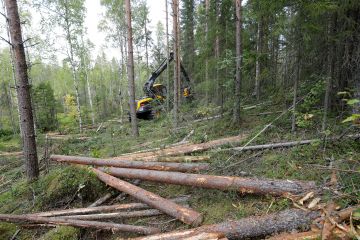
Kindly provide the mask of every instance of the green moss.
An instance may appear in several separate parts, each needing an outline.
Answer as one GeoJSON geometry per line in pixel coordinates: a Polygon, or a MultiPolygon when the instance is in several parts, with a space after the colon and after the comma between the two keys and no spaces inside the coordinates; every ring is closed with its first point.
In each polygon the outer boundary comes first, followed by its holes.
{"type": "Polygon", "coordinates": [[[80,234],[80,230],[76,228],[68,226],[59,226],[61,227],[56,227],[56,228],[49,231],[40,238],[42,240],[77,240],[80,234]]]}
{"type": "Polygon", "coordinates": [[[16,225],[15,224],[7,223],[0,223],[0,239],[9,239],[13,236],[17,229],[16,225]]]}

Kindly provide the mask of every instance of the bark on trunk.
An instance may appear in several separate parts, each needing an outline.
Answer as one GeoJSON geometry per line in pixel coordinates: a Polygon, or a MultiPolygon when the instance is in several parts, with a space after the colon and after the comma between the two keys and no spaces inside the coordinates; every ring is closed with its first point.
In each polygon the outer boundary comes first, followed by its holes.
{"type": "MultiPolygon", "coordinates": [[[[209,65],[208,61],[209,57],[207,52],[206,51],[205,60],[205,91],[206,97],[205,95],[206,104],[210,103],[209,102],[209,83],[208,85],[209,77],[209,69],[208,65],[209,65]]],[[[210,0],[205,0],[205,13],[206,17],[205,28],[205,44],[207,47],[209,39],[208,35],[209,29],[208,23],[209,21],[209,16],[210,0]]]]}
{"type": "MultiPolygon", "coordinates": [[[[169,30],[168,7],[168,0],[165,0],[166,19],[166,51],[167,61],[166,76],[166,80],[167,90],[170,91],[170,68],[169,63],[170,65],[169,58],[170,54],[169,41],[169,30]]],[[[166,99],[166,107],[167,111],[170,111],[170,97],[169,95],[166,99]]]]}
{"type": "Polygon", "coordinates": [[[250,217],[235,221],[229,221],[212,225],[206,225],[193,229],[160,234],[151,236],[136,238],[133,240],[178,240],[201,233],[218,233],[223,234],[230,239],[245,239],[262,237],[279,232],[288,231],[296,229],[304,229],[309,228],[312,221],[320,215],[318,212],[306,212],[302,210],[294,209],[290,209],[277,213],[275,213],[262,216],[250,217]]]}
{"type": "Polygon", "coordinates": [[[154,170],[169,171],[177,171],[181,172],[196,171],[207,170],[209,169],[209,165],[205,163],[179,163],[145,162],[129,160],[114,160],[102,159],[86,157],[74,156],[56,155],[52,155],[49,159],[59,162],[63,162],[67,163],[87,165],[102,166],[108,166],[126,168],[134,168],[154,170]]]}
{"type": "Polygon", "coordinates": [[[163,198],[153,193],[147,191],[134,185],[111,176],[97,169],[93,169],[93,172],[97,175],[99,179],[103,181],[110,186],[128,194],[152,207],[162,211],[167,214],[174,217],[183,222],[190,225],[197,226],[201,223],[203,219],[201,214],[189,208],[184,207],[177,204],[173,202],[163,198]]]}
{"type": "Polygon", "coordinates": [[[257,100],[259,101],[260,97],[260,79],[261,63],[262,45],[262,36],[263,38],[262,29],[262,19],[260,16],[258,22],[257,41],[256,48],[257,52],[256,61],[256,66],[255,85],[255,95],[257,100]]]}
{"type": "Polygon", "coordinates": [[[135,98],[135,92],[134,73],[134,69],[133,48],[132,23],[131,22],[131,11],[130,0],[125,0],[126,19],[128,32],[127,30],[128,40],[128,63],[127,61],[128,75],[129,100],[132,132],[133,136],[138,137],[139,135],[136,113],[135,98]]]}
{"type": "Polygon", "coordinates": [[[34,123],[32,112],[32,106],[30,92],[30,86],[28,80],[27,66],[26,61],[24,48],[17,2],[16,0],[6,0],[5,3],[8,19],[12,46],[14,51],[14,61],[16,73],[16,77],[18,80],[18,85],[16,86],[20,113],[20,125],[22,134],[23,150],[25,161],[26,176],[28,180],[32,180],[38,177],[39,173],[38,161],[35,136],[34,123]]]}
{"type": "Polygon", "coordinates": [[[210,156],[180,156],[176,157],[159,157],[157,160],[161,162],[191,162],[206,161],[210,160],[210,156]]]}
{"type": "Polygon", "coordinates": [[[215,140],[204,143],[196,144],[187,144],[158,150],[151,152],[136,153],[134,154],[130,153],[112,159],[123,159],[125,158],[130,160],[132,159],[137,160],[135,159],[140,159],[144,161],[151,161],[151,160],[155,161],[158,157],[163,156],[171,156],[191,153],[204,151],[212,148],[216,148],[222,146],[222,145],[238,143],[246,138],[246,135],[241,135],[225,138],[215,140]]]}
{"type": "Polygon", "coordinates": [[[297,96],[298,87],[300,75],[300,46],[298,50],[297,49],[297,54],[296,71],[294,85],[293,105],[292,122],[292,132],[295,132],[296,128],[296,114],[297,96]]]}
{"type": "MultiPolygon", "coordinates": [[[[120,224],[108,222],[86,221],[77,220],[71,219],[66,219],[62,217],[52,217],[50,218],[46,217],[42,217],[27,215],[20,215],[0,214],[0,221],[13,222],[23,222],[40,223],[60,225],[71,226],[85,228],[91,228],[107,230],[112,231],[121,231],[137,233],[146,235],[159,233],[160,231],[158,228],[142,226],[136,226],[132,225],[120,224]]],[[[11,1],[13,0],[8,0],[11,1]]]]}
{"type": "MultiPolygon", "coordinates": [[[[69,215],[86,214],[103,213],[122,210],[122,211],[126,211],[144,209],[150,209],[149,205],[142,203],[129,203],[125,204],[118,204],[106,206],[92,207],[82,208],[70,209],[60,210],[56,210],[31,214],[30,215],[34,216],[51,217],[69,215]]],[[[178,203],[184,203],[188,201],[189,200],[189,196],[183,196],[175,198],[168,200],[178,203]]]]}
{"type": "Polygon", "coordinates": [[[179,104],[180,95],[179,97],[180,88],[179,84],[180,80],[180,64],[179,60],[180,60],[178,44],[179,40],[178,31],[178,16],[179,0],[173,0],[173,23],[174,43],[174,94],[174,107],[173,111],[174,115],[173,124],[175,129],[178,125],[178,114],[180,102],[179,104]]]}
{"type": "Polygon", "coordinates": [[[285,196],[289,194],[299,194],[315,188],[315,183],[311,182],[286,180],[280,180],[260,179],[224,176],[219,176],[196,174],[191,174],[175,172],[167,172],[151,170],[116,168],[111,167],[109,168],[99,168],[100,170],[117,177],[136,179],[172,184],[191,186],[223,190],[235,190],[242,193],[259,194],[269,194],[277,196],[285,196]]]}
{"type": "Polygon", "coordinates": [[[241,38],[241,29],[242,25],[241,18],[241,4],[242,0],[235,0],[236,8],[236,68],[235,89],[235,101],[233,122],[236,124],[240,122],[240,106],[241,102],[240,98],[241,82],[241,65],[242,59],[241,38]]]}

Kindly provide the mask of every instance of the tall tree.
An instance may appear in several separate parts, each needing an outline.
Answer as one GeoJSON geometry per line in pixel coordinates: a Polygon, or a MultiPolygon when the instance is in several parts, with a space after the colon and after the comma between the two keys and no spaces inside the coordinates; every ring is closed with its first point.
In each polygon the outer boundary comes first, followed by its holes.
{"type": "Polygon", "coordinates": [[[241,18],[241,4],[242,0],[235,0],[236,10],[236,70],[235,89],[234,114],[233,119],[234,123],[236,123],[240,122],[240,107],[241,99],[240,101],[241,95],[240,97],[241,83],[241,71],[242,55],[241,34],[242,23],[241,18]]]}
{"type": "Polygon", "coordinates": [[[132,24],[131,21],[131,9],[130,0],[125,0],[126,20],[127,25],[128,47],[128,59],[127,63],[128,71],[128,79],[129,97],[130,113],[131,119],[132,133],[135,137],[139,136],[136,113],[135,96],[134,70],[133,48],[132,24]]]}
{"type": "Polygon", "coordinates": [[[179,86],[180,78],[180,58],[179,53],[180,55],[179,42],[178,20],[179,6],[179,0],[174,0],[172,1],[173,13],[173,22],[174,44],[174,58],[175,62],[174,69],[174,110],[173,108],[174,116],[174,127],[177,127],[178,123],[179,100],[180,98],[180,84],[179,86]]]}
{"type": "MultiPolygon", "coordinates": [[[[166,19],[166,53],[167,61],[166,78],[166,83],[168,91],[170,90],[170,69],[169,62],[170,51],[169,40],[169,19],[168,4],[168,0],[165,0],[166,19]]],[[[167,110],[168,112],[170,109],[170,96],[168,96],[166,100],[166,104],[167,110]]]]}
{"type": "Polygon", "coordinates": [[[18,79],[18,85],[16,86],[20,113],[20,126],[22,130],[23,154],[24,154],[27,179],[32,180],[37,178],[39,174],[38,162],[36,145],[35,134],[30,91],[30,86],[28,80],[27,66],[24,48],[19,14],[17,2],[16,0],[6,0],[5,3],[7,14],[11,39],[12,46],[14,50],[14,61],[17,79],[18,79]]]}
{"type": "Polygon", "coordinates": [[[189,73],[192,73],[194,70],[194,53],[195,49],[194,34],[194,30],[195,20],[194,16],[195,10],[195,5],[194,0],[184,0],[183,3],[183,7],[181,10],[181,20],[183,36],[183,43],[182,47],[183,51],[183,62],[185,66],[189,73]]]}

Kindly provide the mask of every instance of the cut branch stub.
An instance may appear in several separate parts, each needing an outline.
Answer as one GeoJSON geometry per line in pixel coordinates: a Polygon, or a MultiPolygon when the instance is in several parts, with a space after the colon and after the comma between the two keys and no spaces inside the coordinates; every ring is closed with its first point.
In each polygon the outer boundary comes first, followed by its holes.
{"type": "Polygon", "coordinates": [[[202,222],[203,218],[201,214],[191,209],[177,204],[169,200],[163,198],[151,192],[145,190],[141,188],[119,179],[111,176],[97,169],[93,169],[93,171],[97,176],[97,177],[108,185],[128,194],[137,199],[147,204],[152,207],[157,209],[183,222],[194,226],[198,226],[202,222]]]}

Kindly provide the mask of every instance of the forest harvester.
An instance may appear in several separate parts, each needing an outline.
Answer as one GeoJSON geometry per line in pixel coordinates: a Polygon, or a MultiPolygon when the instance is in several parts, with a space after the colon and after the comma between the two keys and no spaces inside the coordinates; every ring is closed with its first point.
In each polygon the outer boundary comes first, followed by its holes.
{"type": "MultiPolygon", "coordinates": [[[[146,96],[141,99],[135,101],[136,107],[136,114],[137,118],[142,119],[150,120],[154,118],[160,111],[161,107],[165,101],[167,94],[167,88],[163,84],[155,83],[156,80],[167,67],[168,63],[174,60],[174,54],[170,52],[169,59],[165,58],[160,65],[152,74],[149,79],[145,83],[143,89],[146,96]]],[[[182,94],[184,98],[189,99],[191,98],[190,85],[190,79],[181,62],[180,63],[181,72],[185,81],[181,81],[182,84],[181,89],[182,94]]]]}

